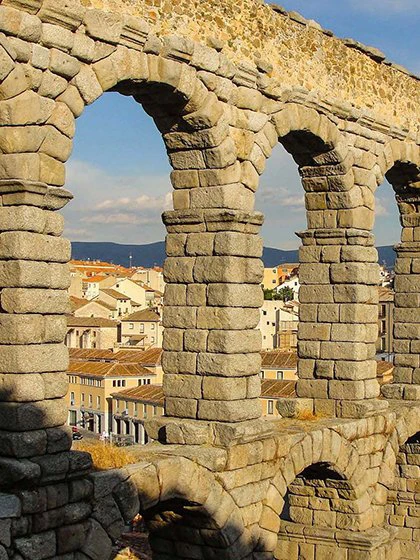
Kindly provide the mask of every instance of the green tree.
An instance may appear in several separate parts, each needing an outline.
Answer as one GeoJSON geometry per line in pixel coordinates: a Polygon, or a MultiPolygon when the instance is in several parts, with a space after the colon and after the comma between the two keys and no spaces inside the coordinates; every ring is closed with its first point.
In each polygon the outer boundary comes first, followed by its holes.
{"type": "Polygon", "coordinates": [[[279,298],[285,302],[290,301],[294,299],[294,292],[292,288],[286,286],[277,291],[278,300],[279,298]]]}

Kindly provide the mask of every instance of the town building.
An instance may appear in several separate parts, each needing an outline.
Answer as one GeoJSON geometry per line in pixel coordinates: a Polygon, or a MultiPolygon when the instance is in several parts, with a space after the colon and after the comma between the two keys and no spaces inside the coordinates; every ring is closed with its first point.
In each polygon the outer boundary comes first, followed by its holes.
{"type": "Polygon", "coordinates": [[[264,268],[263,280],[262,285],[265,290],[272,290],[276,288],[293,274],[297,272],[299,265],[298,263],[283,263],[273,267],[268,267],[264,268]]]}
{"type": "Polygon", "coordinates": [[[137,362],[123,362],[117,361],[117,353],[112,355],[112,359],[71,359],[68,370],[69,390],[67,395],[69,412],[68,423],[73,426],[81,426],[97,434],[104,432],[109,432],[113,431],[112,416],[113,409],[111,394],[119,389],[151,384],[156,380],[157,375],[137,362]]]}
{"type": "Polygon", "coordinates": [[[394,350],[394,293],[390,288],[381,286],[383,287],[379,287],[379,302],[378,325],[377,356],[379,358],[389,359],[392,358],[394,350]]]}
{"type": "Polygon", "coordinates": [[[165,284],[163,276],[163,269],[157,266],[152,268],[146,268],[140,267],[136,268],[135,272],[131,275],[131,279],[133,280],[142,282],[145,285],[158,292],[162,293],[164,292],[165,284]]]}
{"type": "Polygon", "coordinates": [[[161,322],[161,318],[159,314],[151,309],[143,309],[125,317],[121,321],[121,346],[133,346],[137,348],[162,347],[162,334],[163,330],[161,322]]]}
{"type": "Polygon", "coordinates": [[[87,277],[83,278],[82,283],[82,297],[88,300],[91,300],[98,297],[101,289],[107,288],[112,286],[116,282],[116,277],[112,276],[95,275],[91,277],[87,277]]]}
{"type": "Polygon", "coordinates": [[[68,348],[82,348],[103,349],[112,348],[117,345],[119,338],[119,326],[117,322],[103,317],[91,317],[67,316],[67,331],[65,343],[68,348]]]}
{"type": "Polygon", "coordinates": [[[144,421],[153,416],[164,414],[164,398],[162,385],[151,384],[138,386],[121,390],[111,394],[112,400],[111,404],[112,408],[112,434],[131,436],[134,443],[144,444],[148,442],[147,435],[144,428],[144,421]]]}
{"type": "Polygon", "coordinates": [[[264,300],[263,305],[260,309],[260,319],[258,327],[261,332],[263,350],[270,350],[276,348],[284,350],[289,350],[296,349],[297,345],[298,315],[293,309],[281,300],[264,300]]]}
{"type": "Polygon", "coordinates": [[[262,351],[261,354],[262,359],[260,375],[261,379],[288,380],[297,380],[297,356],[296,352],[287,352],[277,349],[276,350],[266,351],[262,351]]]}
{"type": "Polygon", "coordinates": [[[118,291],[113,288],[107,288],[99,291],[98,300],[99,301],[103,302],[111,307],[112,307],[112,319],[118,320],[132,313],[136,310],[140,310],[142,306],[136,302],[133,302],[130,297],[118,291]]]}

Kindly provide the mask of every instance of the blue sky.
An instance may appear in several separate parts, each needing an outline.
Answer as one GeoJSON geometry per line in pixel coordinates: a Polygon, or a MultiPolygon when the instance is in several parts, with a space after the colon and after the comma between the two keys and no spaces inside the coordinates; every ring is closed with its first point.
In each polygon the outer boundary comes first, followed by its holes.
{"type": "MultiPolygon", "coordinates": [[[[72,240],[107,241],[142,244],[162,240],[166,234],[160,217],[162,210],[171,208],[171,187],[169,179],[170,168],[162,140],[152,120],[134,100],[114,93],[104,95],[85,111],[77,122],[73,153],[67,165],[67,186],[76,197],[64,210],[67,225],[65,234],[72,240]]],[[[418,32],[420,21],[420,0],[286,0],[282,4],[286,9],[298,11],[308,18],[313,18],[340,37],[350,37],[382,49],[388,58],[420,74],[420,36],[418,32]]],[[[285,249],[298,248],[299,240],[293,233],[305,228],[305,214],[303,204],[303,192],[295,164],[282,147],[278,146],[274,150],[261,179],[256,208],[264,212],[266,220],[262,230],[265,245],[285,249]]],[[[399,226],[396,207],[391,187],[385,183],[377,190],[377,216],[375,230],[378,245],[394,244],[399,238],[399,226]]]]}

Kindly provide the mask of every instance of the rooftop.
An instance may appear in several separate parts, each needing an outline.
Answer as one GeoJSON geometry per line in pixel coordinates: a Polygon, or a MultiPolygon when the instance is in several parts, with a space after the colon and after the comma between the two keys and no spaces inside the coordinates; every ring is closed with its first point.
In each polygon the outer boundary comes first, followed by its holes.
{"type": "Polygon", "coordinates": [[[101,292],[115,299],[117,299],[130,300],[131,298],[114,289],[110,288],[103,288],[105,289],[101,289],[101,292]]]}
{"type": "Polygon", "coordinates": [[[109,319],[98,317],[83,317],[67,316],[67,326],[70,327],[102,327],[102,328],[106,327],[110,328],[111,327],[117,327],[118,323],[115,321],[109,319]]]}
{"type": "Polygon", "coordinates": [[[141,365],[140,364],[128,363],[123,364],[118,362],[101,362],[74,360],[70,360],[68,371],[67,374],[75,374],[105,378],[108,377],[154,377],[155,374],[141,365]]]}
{"type": "Polygon", "coordinates": [[[140,364],[144,367],[148,366],[153,368],[161,363],[162,348],[152,348],[144,351],[136,349],[114,351],[107,349],[108,350],[90,349],[84,349],[70,348],[69,353],[71,360],[80,360],[93,362],[98,361],[129,364],[140,364]]]}
{"type": "Polygon", "coordinates": [[[164,397],[162,385],[142,385],[129,389],[125,389],[121,391],[111,394],[112,397],[117,398],[123,400],[129,400],[140,401],[146,403],[155,405],[164,406],[164,397]]]}
{"type": "Polygon", "coordinates": [[[261,351],[262,361],[262,368],[273,369],[297,369],[297,356],[296,352],[287,352],[283,350],[275,349],[277,350],[261,351]]]}
{"type": "Polygon", "coordinates": [[[122,318],[122,322],[127,322],[127,321],[131,322],[135,321],[150,322],[160,322],[160,315],[153,311],[149,309],[143,309],[132,314],[123,319],[122,318]]]}

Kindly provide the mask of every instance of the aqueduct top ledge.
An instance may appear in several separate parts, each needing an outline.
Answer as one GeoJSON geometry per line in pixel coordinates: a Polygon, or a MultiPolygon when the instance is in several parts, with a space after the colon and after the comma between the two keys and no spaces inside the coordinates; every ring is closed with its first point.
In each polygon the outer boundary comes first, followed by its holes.
{"type": "MultiPolygon", "coordinates": [[[[356,116],[364,115],[416,134],[419,130],[418,117],[419,96],[418,79],[403,68],[388,61],[378,49],[367,47],[350,39],[339,39],[312,20],[307,20],[295,12],[288,12],[275,5],[269,5],[259,0],[241,0],[237,2],[226,2],[219,0],[156,0],[152,2],[137,2],[133,0],[85,0],[69,2],[51,2],[12,0],[3,0],[3,4],[39,14],[41,6],[44,11],[53,7],[58,17],[66,11],[73,12],[73,4],[109,12],[108,28],[110,41],[118,42],[123,17],[137,16],[148,22],[151,31],[161,38],[176,35],[215,49],[225,55],[230,62],[240,66],[248,76],[249,84],[271,97],[286,100],[292,88],[302,88],[300,93],[311,92],[311,96],[329,104],[331,112],[345,108],[356,116]]],[[[69,19],[67,25],[74,26],[74,20],[69,19]]]]}

